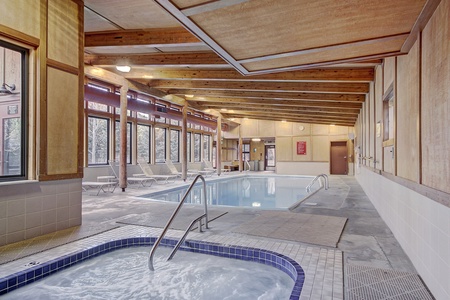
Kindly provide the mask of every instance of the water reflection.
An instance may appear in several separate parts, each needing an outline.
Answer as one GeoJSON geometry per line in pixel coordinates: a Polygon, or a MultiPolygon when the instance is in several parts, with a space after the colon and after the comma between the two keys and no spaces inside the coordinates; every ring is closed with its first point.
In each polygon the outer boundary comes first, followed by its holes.
{"type": "MultiPolygon", "coordinates": [[[[213,205],[247,207],[258,207],[262,209],[280,209],[287,208],[296,202],[304,198],[306,195],[305,187],[311,182],[311,178],[307,177],[283,177],[241,177],[212,181],[207,182],[207,194],[208,204],[213,205]]],[[[144,195],[141,197],[164,201],[179,202],[185,194],[187,188],[176,189],[144,195]]],[[[186,199],[186,203],[201,204],[203,195],[202,188],[202,184],[198,183],[192,190],[186,199]]]]}

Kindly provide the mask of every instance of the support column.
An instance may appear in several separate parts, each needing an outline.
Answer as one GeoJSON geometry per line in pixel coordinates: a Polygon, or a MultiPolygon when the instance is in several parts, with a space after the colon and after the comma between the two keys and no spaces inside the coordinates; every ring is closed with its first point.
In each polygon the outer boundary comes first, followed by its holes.
{"type": "Polygon", "coordinates": [[[187,120],[188,105],[186,103],[183,107],[182,112],[182,118],[183,116],[182,123],[182,155],[181,159],[182,165],[182,180],[186,181],[187,177],[187,172],[188,168],[187,161],[187,120]]]}
{"type": "Polygon", "coordinates": [[[243,144],[241,134],[241,125],[239,125],[239,131],[238,138],[239,140],[238,145],[238,149],[239,167],[239,171],[242,172],[244,167],[243,164],[242,155],[243,151],[242,153],[243,144]]]}
{"type": "Polygon", "coordinates": [[[119,176],[119,186],[122,190],[124,192],[127,186],[127,160],[126,162],[127,154],[127,95],[128,87],[123,85],[120,89],[120,135],[120,153],[119,176]]]}
{"type": "Polygon", "coordinates": [[[217,131],[216,129],[217,134],[216,161],[216,167],[217,173],[220,177],[221,173],[221,164],[222,140],[221,138],[222,134],[222,116],[219,116],[217,120],[217,131]]]}

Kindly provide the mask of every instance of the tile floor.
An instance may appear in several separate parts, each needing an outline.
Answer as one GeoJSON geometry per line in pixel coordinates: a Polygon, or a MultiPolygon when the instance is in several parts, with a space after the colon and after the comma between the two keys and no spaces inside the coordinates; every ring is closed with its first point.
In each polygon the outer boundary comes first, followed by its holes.
{"type": "MultiPolygon", "coordinates": [[[[325,299],[357,299],[358,295],[346,285],[348,275],[344,271],[344,267],[363,266],[379,270],[398,271],[416,275],[414,268],[368,199],[355,179],[351,177],[330,177],[330,190],[317,193],[294,211],[301,213],[343,217],[348,219],[337,248],[321,246],[299,242],[236,233],[233,229],[260,215],[261,211],[250,208],[223,208],[227,213],[211,223],[211,229],[203,233],[191,232],[188,239],[265,249],[281,253],[297,261],[305,271],[306,277],[300,299],[308,300],[325,299]],[[382,238],[395,241],[385,245],[376,242],[382,238]],[[396,247],[395,251],[388,251],[387,247],[396,247]],[[371,220],[361,224],[361,219],[371,220]],[[394,253],[392,257],[385,253],[394,253]]],[[[58,246],[44,239],[39,242],[53,245],[51,249],[44,251],[41,245],[33,245],[38,252],[32,255],[32,251],[26,252],[28,247],[23,245],[14,251],[26,253],[26,256],[1,265],[0,278],[24,268],[31,262],[47,260],[56,257],[106,241],[123,237],[142,236],[158,236],[162,228],[120,224],[121,220],[147,212],[171,211],[167,207],[173,208],[173,203],[165,203],[143,200],[137,196],[147,194],[149,190],[142,188],[129,188],[125,193],[117,190],[114,194],[102,193],[97,196],[89,190],[83,194],[83,224],[81,228],[92,228],[88,230],[79,230],[71,234],[72,238],[77,235],[79,240],[71,241],[58,238],[62,245],[58,246]],[[94,228],[103,233],[92,234],[94,228]]],[[[149,189],[155,191],[186,184],[182,182],[166,185],[155,185],[149,189]]],[[[383,294],[385,298],[376,298],[379,293],[374,290],[370,299],[406,299],[395,295],[383,294]]],[[[177,238],[183,233],[179,230],[168,230],[168,237],[177,238]]],[[[413,284],[420,285],[420,281],[413,284]]],[[[224,176],[236,176],[232,174],[224,176]]]]}

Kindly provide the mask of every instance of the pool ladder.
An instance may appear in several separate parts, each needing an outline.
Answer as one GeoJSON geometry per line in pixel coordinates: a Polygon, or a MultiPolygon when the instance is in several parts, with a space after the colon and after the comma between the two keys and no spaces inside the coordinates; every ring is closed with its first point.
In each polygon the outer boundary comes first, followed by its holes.
{"type": "Polygon", "coordinates": [[[197,175],[194,180],[191,184],[180,202],[177,207],[172,214],[164,228],[160,236],[155,243],[152,248],[150,252],[148,263],[149,269],[154,272],[153,259],[154,253],[168,230],[171,224],[175,218],[182,206],[185,200],[191,191],[198,179],[201,179],[203,183],[204,203],[204,214],[194,219],[190,224],[186,230],[181,238],[173,249],[169,256],[167,260],[171,260],[179,248],[186,238],[188,234],[196,222],[200,223],[199,224],[199,231],[202,232],[202,219],[205,218],[205,228],[208,229],[208,216],[207,209],[206,186],[205,178],[201,175],[197,175]]]}
{"type": "Polygon", "coordinates": [[[325,187],[325,190],[329,189],[329,187],[328,176],[325,174],[320,174],[316,176],[312,181],[306,188],[306,192],[309,193],[311,192],[311,188],[318,179],[320,184],[323,186],[325,187]],[[322,181],[319,179],[321,179],[325,182],[323,184],[322,181]]]}

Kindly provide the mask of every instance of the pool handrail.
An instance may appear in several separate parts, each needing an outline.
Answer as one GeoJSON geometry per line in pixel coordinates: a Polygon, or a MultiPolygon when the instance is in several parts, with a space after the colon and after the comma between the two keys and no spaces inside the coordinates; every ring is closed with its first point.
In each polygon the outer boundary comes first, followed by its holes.
{"type": "Polygon", "coordinates": [[[185,193],[183,197],[178,205],[172,214],[164,228],[161,234],[154,244],[150,252],[148,263],[149,269],[154,272],[153,259],[154,253],[163,238],[168,230],[171,224],[181,208],[185,200],[191,191],[198,179],[201,179],[203,183],[204,201],[204,214],[197,218],[193,220],[183,236],[178,243],[170,255],[169,260],[171,259],[182,243],[195,222],[199,220],[199,229],[201,233],[202,224],[201,219],[205,216],[205,228],[208,229],[208,215],[207,210],[206,187],[206,181],[202,175],[197,175],[185,193]]]}
{"type": "MultiPolygon", "coordinates": [[[[250,166],[249,160],[245,160],[246,165],[248,166],[248,170],[246,171],[250,171],[251,167],[251,164],[250,166]]],[[[245,172],[245,168],[244,166],[244,170],[245,172]]]]}
{"type": "Polygon", "coordinates": [[[325,174],[320,174],[316,176],[312,181],[306,188],[306,192],[309,193],[311,192],[311,188],[316,181],[319,180],[319,184],[320,182],[321,186],[324,186],[325,190],[329,189],[329,185],[328,176],[325,174]],[[324,181],[324,183],[323,184],[321,180],[318,179],[323,179],[324,181]]]}

